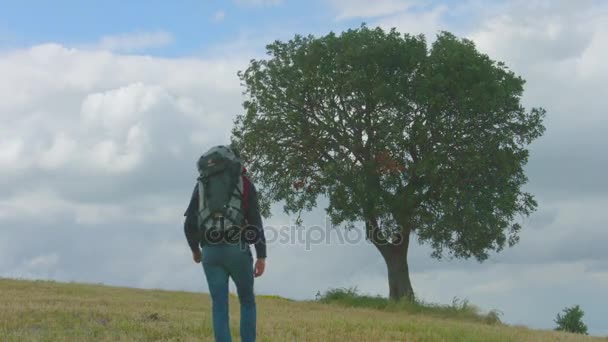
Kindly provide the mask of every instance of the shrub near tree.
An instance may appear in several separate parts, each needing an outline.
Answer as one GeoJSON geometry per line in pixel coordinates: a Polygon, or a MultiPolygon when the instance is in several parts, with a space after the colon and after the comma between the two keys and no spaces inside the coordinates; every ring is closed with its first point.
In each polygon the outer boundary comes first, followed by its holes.
{"type": "Polygon", "coordinates": [[[575,306],[568,308],[563,309],[563,316],[558,313],[555,322],[557,326],[555,330],[581,334],[588,335],[586,324],[582,320],[584,313],[578,305],[575,306]]]}
{"type": "Polygon", "coordinates": [[[430,244],[435,258],[452,257],[486,260],[492,252],[517,243],[521,227],[515,219],[531,214],[537,206],[533,196],[521,190],[527,179],[522,170],[529,157],[527,145],[544,133],[542,108],[525,110],[520,102],[525,81],[498,62],[479,52],[472,41],[442,31],[430,47],[423,37],[363,26],[337,35],[333,32],[321,37],[297,35],[287,42],[276,41],[267,46],[268,59],[252,60],[246,70],[238,73],[246,89],[245,113],[237,117],[232,134],[233,145],[240,149],[259,185],[266,217],[271,202],[284,201],[287,214],[315,208],[319,197],[329,198],[327,212],[333,224],[352,228],[358,222],[364,222],[366,235],[387,263],[390,299],[415,298],[409,274],[408,255],[410,239],[415,235],[420,243],[430,244]]]}

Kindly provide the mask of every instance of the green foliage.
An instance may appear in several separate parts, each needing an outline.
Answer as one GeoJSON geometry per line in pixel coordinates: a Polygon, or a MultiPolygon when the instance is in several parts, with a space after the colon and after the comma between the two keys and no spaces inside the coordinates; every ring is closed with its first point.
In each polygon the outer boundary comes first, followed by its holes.
{"type": "Polygon", "coordinates": [[[493,310],[485,314],[481,313],[479,309],[468,302],[468,300],[461,300],[456,297],[450,305],[445,305],[429,303],[419,300],[413,300],[405,299],[396,301],[380,296],[372,296],[360,294],[355,286],[350,288],[343,288],[329,289],[323,295],[318,296],[317,301],[328,304],[335,304],[349,307],[366,308],[388,311],[403,311],[412,314],[418,314],[441,318],[457,319],[489,324],[501,324],[500,317],[501,313],[497,310],[493,310]]]}
{"type": "Polygon", "coordinates": [[[231,141],[240,150],[259,186],[265,217],[271,202],[283,202],[286,213],[297,213],[314,208],[320,195],[329,198],[327,212],[334,225],[353,226],[355,222],[366,221],[367,236],[376,238],[375,243],[394,242],[414,231],[421,242],[431,244],[436,258],[445,256],[485,260],[491,252],[516,244],[521,227],[516,221],[517,217],[528,215],[538,207],[533,196],[521,190],[527,179],[522,170],[528,159],[527,145],[544,133],[543,118],[546,112],[539,107],[526,112],[520,102],[525,81],[504,65],[477,51],[473,42],[443,31],[430,47],[423,37],[363,26],[357,29],[350,29],[338,35],[332,32],[322,37],[297,35],[287,42],[276,41],[267,46],[268,59],[252,60],[248,68],[238,74],[246,88],[245,113],[236,118],[231,141]]]}
{"type": "Polygon", "coordinates": [[[584,313],[578,305],[563,309],[563,316],[558,313],[555,322],[558,325],[555,330],[587,335],[587,326],[582,320],[584,313]]]}

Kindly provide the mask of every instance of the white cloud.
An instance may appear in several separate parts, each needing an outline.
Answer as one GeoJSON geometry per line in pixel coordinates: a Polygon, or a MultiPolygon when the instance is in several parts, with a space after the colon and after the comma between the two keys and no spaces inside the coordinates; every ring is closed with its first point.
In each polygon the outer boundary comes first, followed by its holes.
{"type": "Polygon", "coordinates": [[[139,82],[103,92],[94,93],[87,95],[82,104],[81,114],[87,124],[94,126],[99,125],[109,130],[122,130],[136,122],[156,107],[170,101],[170,95],[161,86],[149,86],[139,82]]]}
{"type": "Polygon", "coordinates": [[[441,30],[447,29],[447,25],[442,22],[442,16],[450,10],[447,6],[437,6],[427,11],[417,12],[411,12],[407,11],[388,16],[377,21],[375,24],[386,30],[389,30],[395,28],[400,32],[415,35],[424,34],[428,42],[433,41],[435,37],[439,32],[441,30]]]}
{"type": "Polygon", "coordinates": [[[178,203],[174,202],[174,198],[167,196],[151,196],[141,195],[131,199],[116,199],[109,203],[98,202],[94,198],[90,198],[86,201],[78,201],[70,199],[61,193],[60,189],[52,189],[51,183],[45,188],[16,191],[9,197],[0,198],[0,223],[13,222],[23,220],[35,225],[46,224],[55,224],[62,221],[83,226],[105,224],[150,224],[174,225],[182,216],[189,195],[187,189],[182,196],[183,200],[178,203]]]}
{"type": "Polygon", "coordinates": [[[556,2],[552,7],[545,2],[536,1],[526,2],[517,1],[511,3],[503,10],[502,14],[484,19],[480,28],[469,36],[486,51],[496,56],[509,57],[511,61],[519,64],[566,60],[570,58],[578,58],[590,42],[593,35],[601,25],[597,20],[601,14],[593,11],[582,2],[575,6],[562,2],[556,2]],[[524,11],[530,15],[523,15],[524,11]]]}
{"type": "MultiPolygon", "coordinates": [[[[596,31],[588,33],[591,37],[589,44],[580,56],[577,67],[580,77],[584,79],[589,79],[593,80],[597,75],[608,75],[608,66],[605,62],[608,58],[608,47],[605,43],[608,36],[608,26],[596,22],[595,25],[596,31]]],[[[608,14],[603,17],[608,19],[608,14]]]]}
{"type": "Polygon", "coordinates": [[[23,140],[19,139],[9,140],[0,141],[0,168],[5,170],[18,169],[24,166],[23,154],[24,144],[23,140]]]}
{"type": "Polygon", "coordinates": [[[165,31],[154,31],[152,32],[134,32],[105,36],[101,38],[96,47],[101,50],[130,52],[162,47],[166,46],[172,43],[174,39],[172,35],[165,31]]]}
{"type": "Polygon", "coordinates": [[[39,160],[40,166],[45,169],[58,169],[64,166],[69,160],[77,148],[77,144],[75,140],[71,138],[61,131],[53,137],[53,141],[49,148],[44,150],[40,155],[39,160]]]}
{"type": "Polygon", "coordinates": [[[215,143],[226,143],[234,116],[241,111],[242,91],[236,72],[246,66],[247,58],[243,55],[236,58],[206,59],[187,58],[170,59],[118,54],[106,51],[69,48],[54,43],[0,53],[0,91],[4,100],[0,104],[0,124],[2,131],[0,138],[0,222],[14,222],[44,218],[47,225],[68,218],[72,223],[89,224],[112,221],[150,223],[179,221],[194,183],[195,160],[205,147],[215,143]],[[143,197],[159,193],[163,195],[142,204],[143,197]]]}
{"type": "Polygon", "coordinates": [[[125,213],[121,207],[117,205],[96,204],[71,202],[57,194],[57,190],[43,189],[29,191],[20,191],[9,198],[4,198],[0,199],[0,221],[9,221],[26,218],[33,222],[41,222],[52,223],[64,217],[71,217],[74,222],[80,224],[93,224],[113,220],[119,217],[124,217],[125,213]]]}
{"type": "Polygon", "coordinates": [[[142,131],[141,126],[135,125],[128,129],[124,143],[122,145],[114,140],[108,139],[100,141],[94,144],[87,155],[87,161],[92,165],[102,170],[112,173],[118,173],[131,172],[143,162],[144,145],[146,142],[146,133],[142,131]]]}
{"type": "Polygon", "coordinates": [[[0,138],[0,162],[3,174],[12,169],[40,166],[45,169],[57,169],[73,160],[75,168],[83,168],[85,161],[111,171],[131,171],[142,162],[145,153],[156,153],[158,148],[170,147],[173,154],[193,146],[189,138],[192,134],[204,137],[199,143],[221,136],[227,137],[231,119],[240,109],[241,87],[235,72],[246,64],[245,57],[241,60],[230,59],[214,60],[180,59],[173,60],[140,56],[121,56],[102,51],[91,51],[65,48],[57,45],[40,45],[25,50],[13,51],[0,57],[0,72],[3,76],[0,86],[6,99],[0,107],[0,123],[12,129],[0,138]]]}
{"type": "Polygon", "coordinates": [[[22,262],[12,270],[7,272],[7,276],[22,279],[44,279],[55,278],[56,276],[61,275],[61,271],[59,271],[61,260],[58,253],[48,253],[50,254],[38,255],[33,256],[22,262]]]}
{"type": "Polygon", "coordinates": [[[284,0],[235,0],[236,4],[244,6],[276,6],[280,5],[284,3],[284,0]]]}
{"type": "Polygon", "coordinates": [[[331,5],[337,13],[337,19],[340,20],[356,18],[369,18],[395,14],[406,10],[421,2],[420,0],[378,0],[374,1],[360,0],[329,0],[331,5]]]}
{"type": "Polygon", "coordinates": [[[59,260],[58,254],[54,253],[52,254],[39,256],[32,259],[27,262],[27,267],[31,269],[47,269],[51,267],[55,267],[59,260]]]}
{"type": "Polygon", "coordinates": [[[216,12],[215,12],[213,16],[212,21],[216,23],[220,23],[220,22],[224,21],[226,15],[225,11],[221,10],[216,12]]]}

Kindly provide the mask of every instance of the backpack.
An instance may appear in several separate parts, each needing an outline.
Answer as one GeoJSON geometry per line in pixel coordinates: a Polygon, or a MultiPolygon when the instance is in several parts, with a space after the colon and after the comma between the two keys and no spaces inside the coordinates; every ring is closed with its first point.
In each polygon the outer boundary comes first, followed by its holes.
{"type": "Polygon", "coordinates": [[[203,154],[197,163],[199,174],[197,179],[199,196],[198,221],[199,232],[209,240],[209,238],[217,242],[225,238],[227,233],[240,233],[246,224],[245,214],[247,205],[246,200],[246,179],[241,161],[229,147],[219,145],[212,148],[203,154]]]}

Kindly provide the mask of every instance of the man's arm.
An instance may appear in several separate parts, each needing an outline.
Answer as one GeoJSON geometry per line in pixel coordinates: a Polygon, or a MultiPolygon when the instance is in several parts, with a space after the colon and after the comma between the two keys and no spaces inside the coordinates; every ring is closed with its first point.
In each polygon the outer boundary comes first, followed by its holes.
{"type": "Polygon", "coordinates": [[[248,197],[248,207],[247,218],[248,224],[253,226],[257,228],[258,232],[258,237],[254,244],[256,252],[256,257],[259,259],[265,259],[267,256],[266,241],[264,231],[263,224],[261,216],[259,209],[259,205],[257,196],[257,192],[252,182],[248,182],[249,186],[248,197]]]}
{"type": "Polygon", "coordinates": [[[194,189],[189,205],[184,214],[185,218],[184,225],[184,232],[189,246],[192,252],[195,253],[200,252],[199,246],[200,242],[200,238],[198,235],[197,221],[198,209],[199,204],[198,201],[198,183],[194,189]]]}

